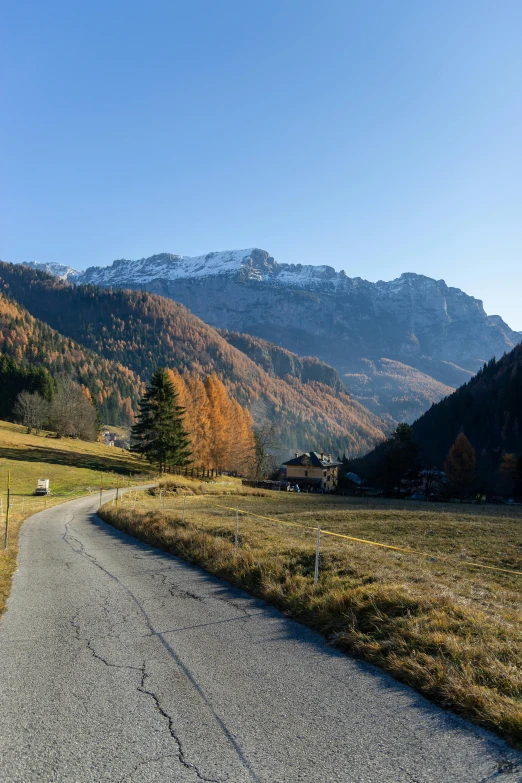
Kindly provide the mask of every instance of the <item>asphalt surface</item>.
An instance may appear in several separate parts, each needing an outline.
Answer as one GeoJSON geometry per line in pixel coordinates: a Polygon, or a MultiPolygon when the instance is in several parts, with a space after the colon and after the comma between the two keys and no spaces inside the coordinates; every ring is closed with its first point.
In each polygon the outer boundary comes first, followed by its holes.
{"type": "Polygon", "coordinates": [[[23,524],[19,564],[7,610],[0,627],[0,781],[148,782],[285,783],[514,783],[522,780],[522,757],[500,740],[439,709],[369,665],[352,660],[329,648],[322,638],[214,577],[114,530],[96,517],[97,499],[93,495],[37,514],[23,524]]]}

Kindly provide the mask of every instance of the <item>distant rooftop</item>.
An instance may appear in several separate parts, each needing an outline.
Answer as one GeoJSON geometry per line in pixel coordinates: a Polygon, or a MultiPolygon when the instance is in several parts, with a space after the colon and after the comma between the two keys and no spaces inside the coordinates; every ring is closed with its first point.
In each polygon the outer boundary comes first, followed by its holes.
{"type": "Polygon", "coordinates": [[[336,460],[332,460],[331,455],[322,453],[312,452],[305,452],[300,455],[296,455],[296,457],[282,464],[289,466],[302,466],[323,467],[323,468],[342,465],[342,463],[336,460]]]}

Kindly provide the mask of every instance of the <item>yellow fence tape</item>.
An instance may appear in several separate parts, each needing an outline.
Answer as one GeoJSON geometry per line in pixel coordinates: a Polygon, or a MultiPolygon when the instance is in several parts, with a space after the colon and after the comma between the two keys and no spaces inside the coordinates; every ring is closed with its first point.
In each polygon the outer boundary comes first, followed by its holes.
{"type": "MultiPolygon", "coordinates": [[[[327,535],[368,545],[409,554],[432,559],[455,563],[457,565],[464,565],[476,568],[515,575],[522,576],[522,571],[483,564],[470,561],[465,561],[448,556],[435,554],[387,544],[338,533],[321,528],[321,536],[327,535]]],[[[312,527],[271,517],[260,515],[234,507],[230,507],[214,503],[208,503],[217,508],[234,511],[238,510],[240,514],[246,515],[281,525],[294,527],[306,530],[312,532],[317,532],[318,526],[312,527]]],[[[203,496],[194,496],[201,500],[208,500],[203,496]]]]}

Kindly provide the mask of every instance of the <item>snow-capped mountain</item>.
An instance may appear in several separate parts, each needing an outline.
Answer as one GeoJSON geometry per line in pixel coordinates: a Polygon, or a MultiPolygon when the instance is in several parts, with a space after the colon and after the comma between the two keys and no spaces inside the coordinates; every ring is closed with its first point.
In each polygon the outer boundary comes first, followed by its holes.
{"type": "Polygon", "coordinates": [[[50,274],[63,280],[74,280],[79,277],[79,272],[71,267],[58,263],[52,262],[48,263],[42,262],[25,262],[23,265],[35,270],[44,272],[50,274]]]}
{"type": "Polygon", "coordinates": [[[347,277],[344,271],[336,272],[332,267],[295,264],[279,264],[265,251],[254,248],[243,250],[213,252],[203,256],[189,257],[164,253],[134,261],[122,259],[114,261],[112,265],[107,267],[92,267],[78,275],[78,281],[93,283],[99,285],[121,285],[122,276],[127,283],[135,285],[147,284],[154,280],[174,281],[184,279],[197,279],[218,276],[233,276],[243,280],[265,282],[278,286],[330,292],[341,291],[351,286],[353,281],[347,277]]]}
{"type": "Polygon", "coordinates": [[[339,370],[349,390],[364,404],[375,412],[410,420],[419,415],[434,401],[465,381],[494,355],[498,357],[522,340],[522,334],[511,329],[499,316],[486,314],[481,301],[439,280],[412,273],[405,273],[395,280],[373,283],[325,265],[280,264],[266,251],[257,248],[216,252],[194,258],[165,253],[134,261],[121,259],[106,267],[92,267],[81,273],[59,265],[53,273],[72,282],[145,290],[171,298],[183,304],[209,324],[231,331],[255,335],[302,355],[314,355],[339,370]]]}

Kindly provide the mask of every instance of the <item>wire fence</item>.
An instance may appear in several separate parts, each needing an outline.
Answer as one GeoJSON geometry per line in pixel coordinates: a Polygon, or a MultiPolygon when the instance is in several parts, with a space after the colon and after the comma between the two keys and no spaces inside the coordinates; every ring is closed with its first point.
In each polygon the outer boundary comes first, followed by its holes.
{"type": "Polygon", "coordinates": [[[51,492],[40,495],[26,495],[14,494],[11,490],[11,481],[10,474],[8,471],[5,497],[0,495],[0,545],[4,550],[8,549],[10,524],[15,521],[13,515],[25,518],[70,499],[95,493],[99,493],[101,506],[104,491],[111,490],[116,490],[116,495],[131,487],[133,480],[143,484],[143,476],[139,475],[129,476],[124,478],[116,474],[106,474],[100,476],[100,483],[96,485],[89,485],[59,492],[51,492]]]}
{"type": "MultiPolygon", "coordinates": [[[[182,518],[182,523],[190,519],[190,505],[197,502],[203,503],[205,507],[218,509],[230,512],[234,545],[237,550],[240,544],[240,519],[252,518],[271,525],[276,525],[293,528],[312,534],[315,540],[315,556],[314,581],[316,585],[319,579],[322,538],[327,537],[389,551],[418,557],[432,561],[440,561],[450,563],[460,567],[465,566],[475,569],[522,577],[522,570],[487,564],[482,562],[464,559],[454,556],[425,551],[404,546],[399,546],[337,532],[323,528],[319,525],[313,526],[262,514],[257,514],[251,510],[240,508],[239,504],[233,505],[226,505],[218,503],[203,495],[189,495],[183,494],[183,501],[179,503],[176,495],[174,505],[172,496],[167,499],[167,491],[160,491],[158,499],[158,505],[162,511],[181,512],[182,518]],[[187,509],[187,499],[189,504],[187,509]]],[[[138,491],[126,496],[125,500],[121,499],[124,506],[131,507],[135,511],[138,507],[138,491]]],[[[118,511],[118,501],[113,500],[113,506],[115,502],[118,511]]]]}

